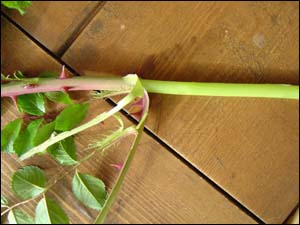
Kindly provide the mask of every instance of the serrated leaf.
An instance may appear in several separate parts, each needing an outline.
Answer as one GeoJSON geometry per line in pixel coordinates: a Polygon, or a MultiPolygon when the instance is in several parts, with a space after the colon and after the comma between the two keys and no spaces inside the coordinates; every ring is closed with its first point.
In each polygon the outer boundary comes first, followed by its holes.
{"type": "Polygon", "coordinates": [[[32,94],[26,94],[18,96],[17,97],[17,102],[18,108],[20,112],[24,112],[31,115],[40,116],[44,115],[44,114],[46,111],[45,106],[45,102],[43,94],[39,93],[34,93],[32,94]]]}
{"type": "Polygon", "coordinates": [[[46,92],[45,95],[48,99],[54,102],[62,103],[67,104],[71,104],[73,103],[71,99],[67,93],[65,92],[60,91],[56,91],[54,92],[46,92]]]}
{"type": "Polygon", "coordinates": [[[76,145],[75,145],[73,137],[71,136],[59,142],[55,147],[49,148],[48,147],[48,151],[60,164],[65,165],[73,165],[79,163],[75,160],[77,159],[76,154],[76,145]]]}
{"type": "Polygon", "coordinates": [[[1,152],[14,153],[14,151],[13,146],[15,141],[19,134],[21,129],[22,121],[21,119],[17,119],[13,121],[12,121],[5,126],[1,131],[1,152]]]}
{"type": "Polygon", "coordinates": [[[88,108],[88,104],[73,104],[64,109],[57,117],[55,121],[56,121],[55,130],[62,131],[67,131],[73,128],[79,124],[85,118],[88,108]]]}
{"type": "Polygon", "coordinates": [[[18,10],[21,15],[24,15],[25,14],[25,10],[31,5],[31,1],[1,1],[1,4],[8,8],[13,9],[14,9],[18,10]]]}
{"type": "Polygon", "coordinates": [[[38,167],[32,166],[27,166],[20,169],[13,174],[12,179],[12,188],[16,195],[20,197],[20,198],[24,200],[32,198],[37,196],[45,191],[46,179],[45,173],[40,169],[38,167]]]}
{"type": "Polygon", "coordinates": [[[33,147],[34,147],[34,143],[33,142],[37,134],[38,129],[43,121],[43,119],[39,119],[32,121],[26,128],[26,129],[22,131],[21,131],[19,135],[16,139],[13,145],[14,151],[19,157],[23,154],[29,150],[33,147]]]}
{"type": "Polygon", "coordinates": [[[14,209],[10,211],[7,218],[10,225],[11,224],[34,224],[34,220],[28,215],[22,211],[18,209],[14,209]]]}
{"type": "Polygon", "coordinates": [[[33,141],[33,146],[36,146],[42,143],[48,139],[49,139],[51,135],[54,131],[55,126],[55,122],[54,121],[52,122],[47,124],[39,128],[37,132],[38,135],[36,135],[33,141]]]}
{"type": "Polygon", "coordinates": [[[62,208],[53,200],[47,197],[42,199],[41,199],[36,208],[35,219],[35,223],[38,224],[69,224],[69,220],[66,214],[62,208]]]}
{"type": "Polygon", "coordinates": [[[3,207],[8,206],[8,201],[2,194],[1,197],[1,207],[2,207],[5,206],[3,207]]]}
{"type": "Polygon", "coordinates": [[[76,172],[76,173],[73,178],[72,185],[72,189],[74,194],[78,200],[86,206],[92,208],[92,209],[101,210],[106,200],[106,196],[105,185],[101,180],[90,175],[76,172]]]}

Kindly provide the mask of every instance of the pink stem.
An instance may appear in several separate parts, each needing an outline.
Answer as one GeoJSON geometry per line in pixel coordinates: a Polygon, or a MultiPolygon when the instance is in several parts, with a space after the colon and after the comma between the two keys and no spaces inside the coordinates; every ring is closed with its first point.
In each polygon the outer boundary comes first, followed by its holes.
{"type": "Polygon", "coordinates": [[[39,78],[38,82],[33,84],[27,83],[25,78],[24,81],[14,81],[7,84],[1,84],[1,97],[17,96],[20,95],[34,93],[42,92],[63,91],[68,90],[68,91],[91,90],[102,90],[121,91],[119,90],[126,91],[130,91],[132,87],[121,78],[112,78],[90,77],[74,77],[65,79],[45,78],[39,78]]]}

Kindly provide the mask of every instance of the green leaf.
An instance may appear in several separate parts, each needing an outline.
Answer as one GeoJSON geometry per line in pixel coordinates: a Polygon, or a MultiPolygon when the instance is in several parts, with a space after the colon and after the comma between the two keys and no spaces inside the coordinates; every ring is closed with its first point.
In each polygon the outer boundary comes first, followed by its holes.
{"type": "Polygon", "coordinates": [[[1,152],[14,153],[14,149],[13,146],[15,141],[19,134],[21,129],[22,121],[21,119],[17,119],[13,121],[12,121],[5,126],[1,131],[1,152]]]}
{"type": "Polygon", "coordinates": [[[62,208],[53,200],[49,198],[45,198],[41,199],[36,208],[35,221],[36,224],[69,224],[69,220],[66,214],[62,208]]]}
{"type": "Polygon", "coordinates": [[[31,1],[1,1],[1,4],[8,8],[13,9],[14,9],[18,10],[21,15],[24,15],[25,14],[25,10],[31,5],[31,1]]]}
{"type": "Polygon", "coordinates": [[[1,197],[1,207],[2,207],[5,206],[3,207],[8,206],[8,201],[2,194],[1,197]]]}
{"type": "Polygon", "coordinates": [[[34,220],[28,215],[22,211],[18,209],[14,209],[10,211],[7,218],[10,225],[11,224],[34,224],[34,220]]]}
{"type": "Polygon", "coordinates": [[[15,193],[22,199],[24,200],[36,197],[37,196],[45,191],[46,179],[45,173],[40,169],[38,167],[32,166],[27,166],[18,170],[13,174],[12,179],[12,188],[15,193]]]}
{"type": "Polygon", "coordinates": [[[101,210],[105,202],[106,198],[105,184],[99,179],[87,174],[84,174],[76,172],[76,173],[73,178],[72,185],[72,189],[74,194],[79,201],[88,207],[98,210],[101,210]]]}
{"type": "Polygon", "coordinates": [[[77,125],[85,118],[88,108],[88,104],[73,104],[64,109],[57,117],[55,121],[56,121],[55,131],[56,130],[61,131],[65,131],[69,130],[73,128],[77,125]]]}
{"type": "Polygon", "coordinates": [[[29,150],[33,147],[34,147],[34,143],[33,142],[37,134],[38,129],[43,121],[43,119],[39,119],[32,121],[27,127],[26,129],[22,131],[16,139],[13,146],[14,150],[14,151],[19,157],[23,154],[29,150]]]}
{"type": "Polygon", "coordinates": [[[30,114],[30,115],[41,116],[46,112],[45,106],[45,102],[44,97],[41,93],[35,93],[31,94],[27,94],[21,95],[17,97],[17,102],[18,108],[20,112],[24,112],[30,114]]]}
{"type": "Polygon", "coordinates": [[[65,165],[73,165],[79,163],[75,160],[77,159],[76,154],[76,146],[74,142],[73,136],[71,136],[59,142],[55,147],[51,148],[49,146],[48,151],[60,164],[65,165]]]}
{"type": "Polygon", "coordinates": [[[48,139],[49,139],[51,135],[54,131],[55,126],[55,122],[54,121],[52,122],[47,124],[39,128],[37,132],[38,135],[36,135],[33,141],[33,146],[36,146],[42,143],[48,139]]]}
{"type": "Polygon", "coordinates": [[[46,92],[45,95],[48,99],[54,102],[62,103],[67,104],[71,104],[73,103],[71,99],[67,93],[66,92],[58,91],[56,92],[46,92]]]}

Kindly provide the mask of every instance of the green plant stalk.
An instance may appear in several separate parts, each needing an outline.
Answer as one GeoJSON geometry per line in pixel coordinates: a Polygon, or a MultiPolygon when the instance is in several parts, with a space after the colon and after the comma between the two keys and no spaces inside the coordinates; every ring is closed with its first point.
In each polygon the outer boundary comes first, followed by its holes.
{"type": "Polygon", "coordinates": [[[107,215],[109,212],[109,210],[114,202],[114,201],[117,196],[118,192],[119,192],[123,182],[129,169],[137,149],[144,128],[145,122],[147,118],[149,105],[148,96],[147,97],[147,102],[145,107],[144,112],[140,121],[136,128],[137,134],[131,147],[122,169],[117,180],[115,185],[110,193],[108,198],[105,203],[101,211],[97,217],[94,223],[97,224],[103,224],[107,215]]]}
{"type": "MultiPolygon", "coordinates": [[[[178,95],[209,96],[238,97],[274,98],[293,99],[299,99],[299,86],[295,85],[281,84],[250,84],[228,83],[216,83],[194,82],[163,81],[140,79],[142,84],[148,93],[152,93],[178,95]]],[[[62,91],[67,86],[69,91],[84,90],[107,90],[123,92],[125,93],[131,89],[133,84],[128,83],[125,78],[111,77],[91,77],[85,76],[83,77],[74,77],[61,80],[53,78],[40,78],[33,83],[37,86],[28,89],[24,88],[26,84],[30,84],[30,78],[26,78],[21,81],[16,81],[1,85],[1,97],[10,96],[15,96],[23,94],[52,91],[62,91]]]]}
{"type": "Polygon", "coordinates": [[[113,108],[107,112],[105,112],[97,116],[93,119],[88,122],[69,131],[66,131],[57,135],[58,136],[51,137],[46,141],[30,150],[22,155],[19,159],[24,160],[31,157],[36,154],[44,152],[47,148],[56,143],[66,138],[76,134],[80,132],[98,124],[112,116],[119,111],[128,104],[133,101],[134,97],[133,99],[132,97],[128,95],[122,99],[118,104],[118,105],[113,108]]]}
{"type": "Polygon", "coordinates": [[[247,97],[278,98],[295,99],[299,99],[299,86],[294,85],[280,84],[249,84],[227,83],[215,83],[193,82],[162,81],[154,80],[142,80],[141,81],[145,89],[150,93],[182,95],[207,96],[239,97],[247,97]]]}
{"type": "Polygon", "coordinates": [[[94,222],[96,224],[103,224],[108,213],[110,208],[114,202],[115,199],[120,189],[128,171],[135,154],[137,149],[137,147],[141,137],[144,125],[144,121],[143,123],[137,131],[137,135],[134,141],[126,160],[123,166],[123,168],[117,179],[116,183],[113,188],[104,206],[94,222]]]}

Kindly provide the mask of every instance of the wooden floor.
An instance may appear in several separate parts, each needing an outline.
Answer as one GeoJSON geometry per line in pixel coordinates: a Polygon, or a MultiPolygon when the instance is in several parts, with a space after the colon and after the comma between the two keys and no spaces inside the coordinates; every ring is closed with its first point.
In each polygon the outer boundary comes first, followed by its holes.
{"type": "MultiPolygon", "coordinates": [[[[96,2],[46,1],[33,3],[24,16],[10,10],[1,9],[1,71],[8,74],[18,69],[33,76],[45,71],[60,71],[62,64],[68,65],[70,72],[85,76],[89,71],[106,72],[121,76],[134,72],[144,78],[164,80],[255,83],[276,83],[299,84],[299,2],[96,2]]],[[[109,214],[106,223],[283,223],[298,206],[299,202],[299,101],[295,100],[174,96],[152,94],[151,98],[150,113],[139,149],[121,192],[109,214]]],[[[131,139],[126,139],[108,155],[82,166],[80,170],[102,177],[110,189],[113,185],[118,172],[108,164],[124,160],[131,139]]],[[[50,194],[59,201],[68,213],[73,223],[91,223],[97,213],[80,205],[69,192],[69,177],[64,182],[60,182],[50,194]]],[[[9,175],[21,164],[14,157],[2,155],[1,164],[1,191],[16,201],[9,192],[9,175]]],[[[76,140],[79,146],[85,146],[106,128],[113,127],[113,122],[79,135],[76,140]]],[[[53,160],[38,157],[33,161],[25,161],[22,165],[33,163],[40,166],[50,173],[61,170],[53,160]]],[[[1,116],[2,126],[18,115],[10,101],[2,101],[7,109],[1,116]]],[[[91,115],[112,106],[105,102],[93,103],[91,115]]],[[[32,214],[35,206],[30,204],[25,209],[32,214]]],[[[133,123],[124,117],[128,124],[133,123]]]]}

